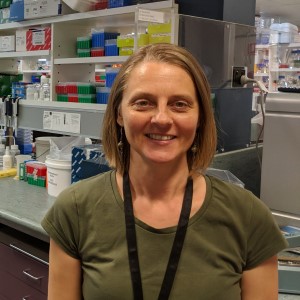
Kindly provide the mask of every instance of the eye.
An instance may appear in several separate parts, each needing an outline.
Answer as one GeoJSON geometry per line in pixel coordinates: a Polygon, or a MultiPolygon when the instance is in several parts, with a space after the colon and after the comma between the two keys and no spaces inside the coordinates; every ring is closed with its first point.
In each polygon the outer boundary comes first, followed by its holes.
{"type": "Polygon", "coordinates": [[[153,105],[149,100],[145,99],[140,99],[138,100],[137,100],[133,102],[133,106],[135,109],[144,110],[148,108],[151,108],[153,105]]]}
{"type": "Polygon", "coordinates": [[[175,109],[180,110],[185,110],[189,108],[190,106],[188,102],[187,101],[179,100],[180,101],[175,101],[172,105],[175,109]]]}

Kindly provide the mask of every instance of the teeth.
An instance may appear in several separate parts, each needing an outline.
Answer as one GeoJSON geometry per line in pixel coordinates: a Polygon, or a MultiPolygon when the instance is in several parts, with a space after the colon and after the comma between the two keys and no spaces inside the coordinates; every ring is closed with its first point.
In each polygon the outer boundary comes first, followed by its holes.
{"type": "Polygon", "coordinates": [[[160,140],[164,140],[162,141],[169,140],[170,140],[174,137],[172,136],[161,135],[153,134],[149,134],[149,136],[151,139],[160,140]]]}

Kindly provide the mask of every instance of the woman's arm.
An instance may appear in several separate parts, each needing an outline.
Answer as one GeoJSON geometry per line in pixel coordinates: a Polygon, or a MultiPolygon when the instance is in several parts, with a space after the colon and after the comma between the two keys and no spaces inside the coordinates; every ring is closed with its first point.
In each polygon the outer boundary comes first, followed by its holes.
{"type": "Polygon", "coordinates": [[[81,264],[79,260],[73,258],[67,254],[51,239],[50,240],[49,272],[48,296],[48,300],[81,300],[81,264]]]}
{"type": "Polygon", "coordinates": [[[244,272],[242,276],[241,288],[242,290],[242,300],[278,300],[278,265],[277,256],[273,256],[258,266],[250,270],[244,272]]]}

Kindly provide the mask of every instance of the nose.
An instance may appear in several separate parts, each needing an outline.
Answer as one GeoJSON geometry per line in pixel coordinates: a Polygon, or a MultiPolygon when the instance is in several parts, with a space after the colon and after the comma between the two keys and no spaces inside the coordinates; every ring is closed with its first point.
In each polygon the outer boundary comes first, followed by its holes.
{"type": "Polygon", "coordinates": [[[157,108],[154,113],[151,119],[151,123],[153,124],[162,125],[160,126],[167,125],[171,125],[173,122],[173,120],[171,116],[170,112],[169,112],[167,107],[157,107],[157,108]]]}

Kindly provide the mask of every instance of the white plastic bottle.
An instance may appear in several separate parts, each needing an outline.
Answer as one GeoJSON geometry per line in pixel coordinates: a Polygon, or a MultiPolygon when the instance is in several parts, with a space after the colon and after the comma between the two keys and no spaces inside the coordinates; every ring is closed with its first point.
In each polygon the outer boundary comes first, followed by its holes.
{"type": "Polygon", "coordinates": [[[13,167],[15,167],[17,165],[16,160],[16,155],[20,155],[20,153],[19,146],[17,145],[11,145],[11,150],[10,152],[12,157],[13,163],[13,167]]]}
{"type": "Polygon", "coordinates": [[[5,155],[3,157],[3,170],[11,169],[13,166],[13,159],[11,154],[10,153],[10,147],[8,146],[6,146],[5,155]]]}
{"type": "Polygon", "coordinates": [[[0,144],[0,167],[3,167],[3,157],[5,153],[5,145],[4,144],[0,144]]]}

